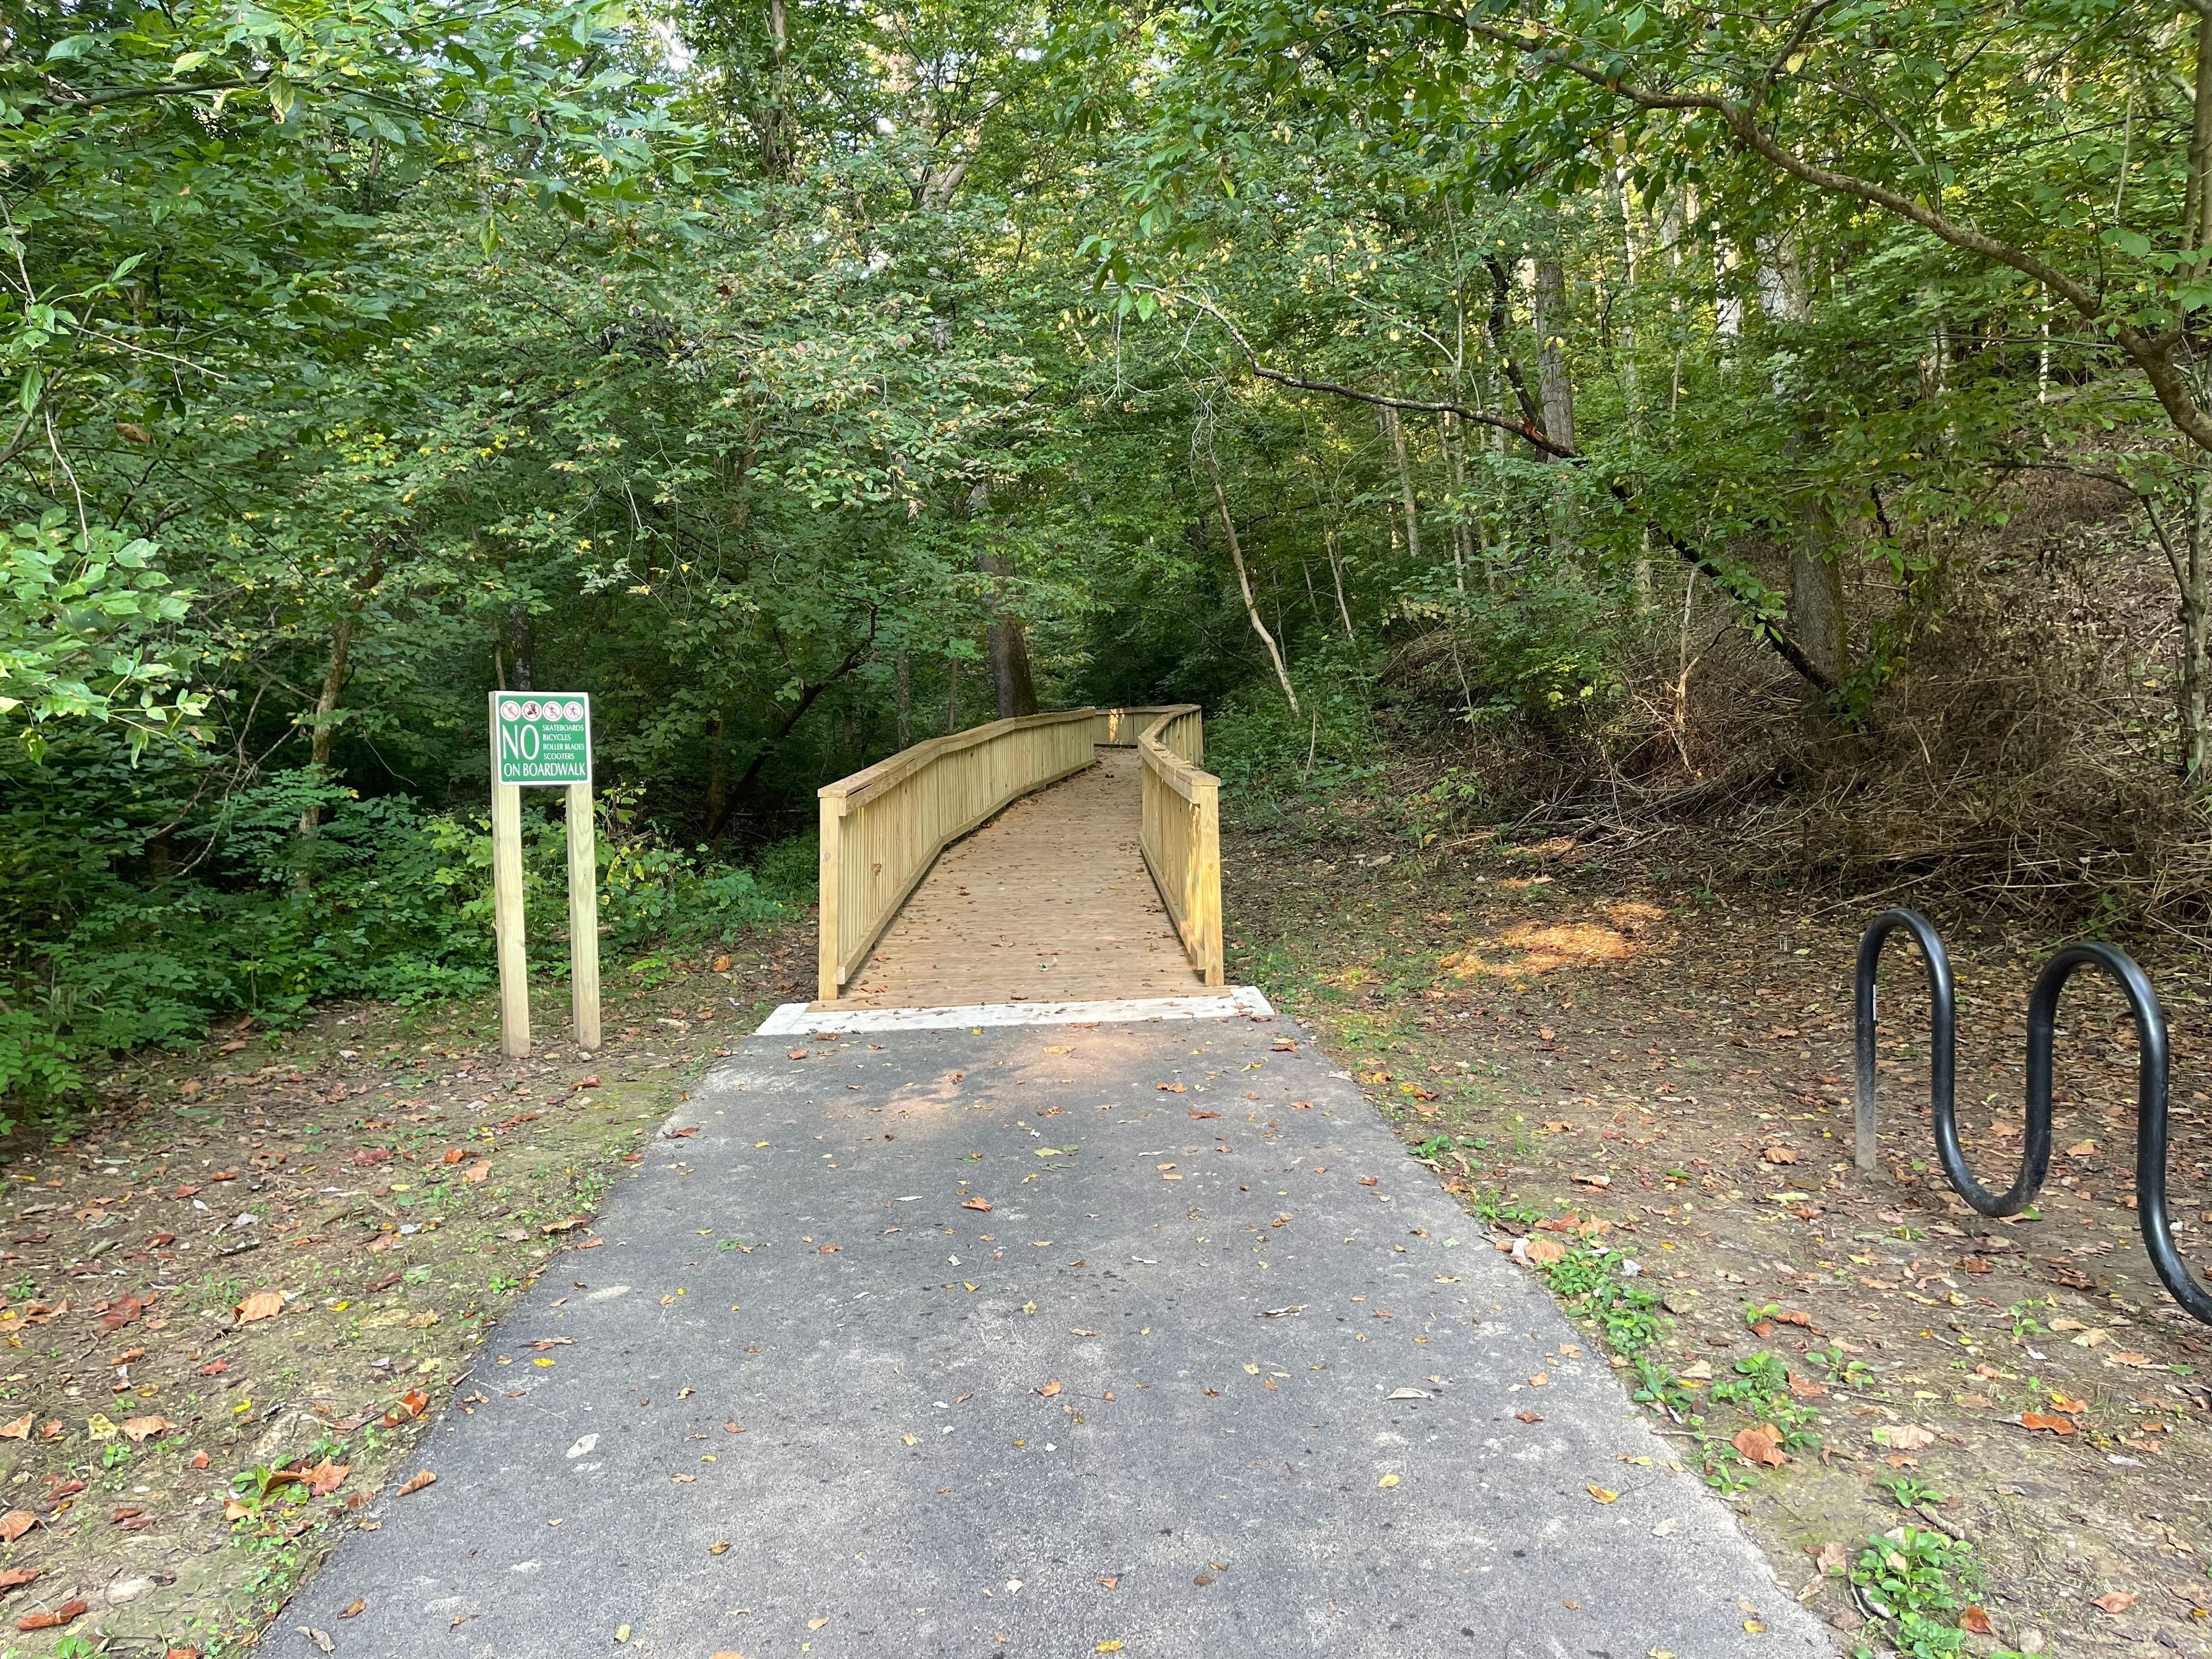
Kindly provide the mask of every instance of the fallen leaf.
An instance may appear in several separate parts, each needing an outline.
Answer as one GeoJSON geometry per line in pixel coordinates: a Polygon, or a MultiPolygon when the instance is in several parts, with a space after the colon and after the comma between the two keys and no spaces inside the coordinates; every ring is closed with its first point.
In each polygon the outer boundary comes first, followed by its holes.
{"type": "Polygon", "coordinates": [[[1620,1494],[1614,1490],[1594,1484],[1586,1485],[1586,1490],[1594,1501],[1601,1504],[1609,1504],[1617,1500],[1620,1494]]]}
{"type": "Polygon", "coordinates": [[[29,1583],[40,1576],[41,1569],[27,1568],[9,1568],[0,1571],[0,1592],[6,1592],[29,1583]]]}
{"type": "Polygon", "coordinates": [[[2075,1425],[2065,1417],[2033,1412],[2023,1412],[2017,1419],[2021,1426],[2033,1431],[2046,1431],[2060,1436],[2069,1436],[2075,1432],[2075,1425]]]}
{"type": "Polygon", "coordinates": [[[2054,1391],[2051,1395],[2051,1401],[2053,1410],[2070,1415],[2077,1415],[2087,1410],[2087,1402],[2054,1391]]]}
{"type": "Polygon", "coordinates": [[[989,1212],[993,1206],[989,1200],[978,1195],[969,1199],[963,1201],[961,1207],[981,1212],[989,1212]]]}
{"type": "Polygon", "coordinates": [[[1563,1260],[1567,1253],[1566,1246],[1558,1239],[1547,1237],[1524,1240],[1525,1250],[1520,1252],[1527,1261],[1538,1266],[1547,1266],[1563,1260]]]}
{"type": "Polygon", "coordinates": [[[0,1516],[0,1542],[13,1543],[39,1523],[37,1517],[32,1511],[18,1510],[0,1516]]]}
{"type": "Polygon", "coordinates": [[[1186,1092],[1187,1085],[1180,1081],[1171,1084],[1162,1083],[1156,1085],[1156,1089],[1160,1091],[1179,1093],[1186,1092]]]}
{"type": "Polygon", "coordinates": [[[1887,1444],[1895,1450],[1908,1451],[1922,1449],[1932,1443],[1935,1438],[1932,1431],[1919,1425],[1909,1424],[1893,1424],[1875,1427],[1871,1437],[1879,1443],[1887,1444]]]}
{"type": "Polygon", "coordinates": [[[1381,1477],[1377,1482],[1378,1487],[1385,1489],[1393,1488],[1400,1484],[1401,1477],[1398,1474],[1392,1473],[1381,1477]]]}
{"type": "Polygon", "coordinates": [[[236,1305],[237,1322],[241,1324],[257,1322],[276,1316],[283,1311],[284,1299],[282,1292],[271,1290],[252,1291],[236,1305]]]}
{"type": "Polygon", "coordinates": [[[307,1471],[307,1483],[312,1496],[319,1497],[330,1494],[343,1483],[349,1472],[350,1464],[335,1464],[325,1458],[307,1471]]]}
{"type": "Polygon", "coordinates": [[[1984,1609],[1977,1604],[1970,1604],[1962,1612],[1960,1621],[1960,1628],[1973,1634],[1986,1636],[1994,1635],[1994,1628],[1984,1609]]]}
{"type": "Polygon", "coordinates": [[[27,1413],[20,1417],[0,1425],[0,1438],[27,1439],[33,1424],[35,1413],[27,1413]]]}
{"type": "Polygon", "coordinates": [[[1778,1165],[1795,1164],[1799,1161],[1799,1153],[1796,1149],[1785,1146],[1774,1146],[1763,1148],[1761,1158],[1767,1163],[1778,1165]]]}
{"type": "Polygon", "coordinates": [[[101,1316],[100,1322],[103,1332],[112,1334],[137,1321],[158,1300],[157,1297],[141,1297],[132,1293],[112,1304],[101,1316]]]}
{"type": "Polygon", "coordinates": [[[1062,1385],[1059,1380],[1054,1379],[1031,1391],[1042,1397],[1049,1399],[1057,1395],[1061,1392],[1062,1385]]]}
{"type": "Polygon", "coordinates": [[[1528,1376],[1528,1382],[1530,1386],[1540,1387],[1549,1385],[1548,1373],[1540,1372],[1528,1376]]]}
{"type": "Polygon", "coordinates": [[[1780,1468],[1790,1460],[1781,1448],[1779,1436],[1771,1425],[1762,1424],[1746,1427],[1733,1437],[1731,1443],[1742,1455],[1765,1468],[1780,1468]]]}
{"type": "Polygon", "coordinates": [[[1545,1420],[1540,1413],[1531,1411],[1523,1411],[1515,1413],[1516,1419],[1525,1424],[1539,1423],[1545,1420]]]}
{"type": "Polygon", "coordinates": [[[808,1621],[807,1628],[812,1631],[817,1631],[824,1627],[830,1621],[828,1617],[818,1617],[808,1621]]]}
{"type": "Polygon", "coordinates": [[[2094,1155],[2097,1149],[2094,1140],[2084,1139],[2065,1149],[2065,1154],[2069,1157],[2080,1158],[2094,1155]]]}
{"type": "Polygon", "coordinates": [[[301,1626],[295,1628],[295,1632],[326,1655],[336,1651],[334,1643],[327,1632],[310,1626],[301,1626]]]}
{"type": "Polygon", "coordinates": [[[406,1496],[425,1488],[435,1482],[438,1478],[434,1472],[422,1469],[397,1489],[396,1496],[406,1496]]]}
{"type": "Polygon", "coordinates": [[[132,1444],[140,1444],[149,1438],[179,1426],[163,1416],[155,1414],[126,1419],[120,1425],[123,1434],[132,1444]]]}
{"type": "Polygon", "coordinates": [[[88,1611],[88,1602],[82,1597],[76,1597],[64,1602],[51,1612],[27,1614],[17,1621],[17,1630],[26,1632],[58,1628],[67,1626],[88,1611]]]}
{"type": "Polygon", "coordinates": [[[2138,1598],[2132,1593],[2112,1591],[2091,1599],[2093,1605],[2109,1613],[2118,1614],[2127,1610],[2138,1598]]]}
{"type": "Polygon", "coordinates": [[[463,1171],[461,1178],[464,1184],[478,1184],[487,1181],[491,1168],[488,1163],[478,1163],[463,1171]]]}
{"type": "Polygon", "coordinates": [[[696,1137],[701,1132],[700,1125],[683,1127],[664,1131],[662,1138],[670,1139],[696,1137]]]}
{"type": "Polygon", "coordinates": [[[365,1599],[357,1597],[339,1612],[337,1617],[341,1619],[350,1619],[356,1617],[364,1610],[368,1605],[365,1599]]]}
{"type": "Polygon", "coordinates": [[[393,1427],[421,1415],[428,1404],[428,1395],[418,1389],[410,1389],[385,1414],[382,1419],[383,1426],[393,1427]]]}
{"type": "Polygon", "coordinates": [[[726,1540],[717,1540],[708,1547],[708,1553],[711,1555],[719,1557],[728,1553],[732,1546],[726,1540]]]}

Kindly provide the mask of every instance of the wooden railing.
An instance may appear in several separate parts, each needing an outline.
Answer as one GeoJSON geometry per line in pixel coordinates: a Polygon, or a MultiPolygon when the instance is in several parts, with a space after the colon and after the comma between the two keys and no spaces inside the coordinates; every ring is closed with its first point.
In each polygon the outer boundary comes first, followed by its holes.
{"type": "Polygon", "coordinates": [[[1092,739],[1096,745],[1104,747],[1136,748],[1141,733],[1160,716],[1182,713],[1189,705],[1167,705],[1100,709],[1095,711],[1092,739]]]}
{"type": "Polygon", "coordinates": [[[1155,716],[1136,738],[1142,763],[1142,850],[1146,866],[1182,939],[1188,957],[1209,987],[1224,984],[1218,799],[1219,779],[1199,768],[1203,757],[1203,714],[1196,704],[1144,711],[1155,716]]]}
{"type": "Polygon", "coordinates": [[[945,846],[971,831],[1016,799],[1093,764],[1097,710],[1087,708],[1003,720],[920,744],[819,790],[821,836],[817,994],[822,1001],[834,1001],[945,846]]]}

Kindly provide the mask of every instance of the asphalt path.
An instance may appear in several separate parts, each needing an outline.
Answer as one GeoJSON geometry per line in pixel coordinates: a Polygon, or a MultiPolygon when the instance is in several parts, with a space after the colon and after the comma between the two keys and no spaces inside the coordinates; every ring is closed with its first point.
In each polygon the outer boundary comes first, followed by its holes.
{"type": "Polygon", "coordinates": [[[270,1648],[366,1659],[567,1659],[578,1654],[1048,1658],[1263,1655],[1707,1659],[1834,1653],[1826,1632],[1792,1601],[1728,1510],[1645,1425],[1599,1350],[1412,1159],[1352,1085],[1285,1020],[1238,1019],[754,1038],[705,1078],[600,1217],[601,1247],[563,1255],[495,1331],[420,1458],[436,1484],[376,1502],[283,1616],[270,1648]]]}

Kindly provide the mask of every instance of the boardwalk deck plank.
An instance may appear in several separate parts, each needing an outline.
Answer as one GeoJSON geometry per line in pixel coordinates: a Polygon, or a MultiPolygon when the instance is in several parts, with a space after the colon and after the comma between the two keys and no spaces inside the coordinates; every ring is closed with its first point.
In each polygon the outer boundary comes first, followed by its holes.
{"type": "Polygon", "coordinates": [[[1099,766],[1015,804],[941,858],[835,1006],[846,1009],[1188,995],[1202,990],[1144,865],[1139,847],[1140,810],[1139,762],[1133,750],[1101,750],[1099,766]]]}

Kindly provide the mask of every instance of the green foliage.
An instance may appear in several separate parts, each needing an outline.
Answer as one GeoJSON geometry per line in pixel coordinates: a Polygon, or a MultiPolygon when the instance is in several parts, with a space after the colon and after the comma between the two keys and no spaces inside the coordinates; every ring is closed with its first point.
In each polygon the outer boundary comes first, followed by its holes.
{"type": "MultiPolygon", "coordinates": [[[[1869,1539],[1849,1571],[1849,1578],[1865,1606],[1877,1617],[1891,1621],[1890,1632],[1899,1653],[1910,1659],[1950,1659],[1964,1651],[1964,1632],[1957,1627],[1956,1616],[1964,1605],[1960,1596],[1977,1592],[1982,1574],[1969,1545],[1933,1531],[1903,1526],[1869,1539]]],[[[1854,1651],[1870,1659],[1875,1650],[1863,1645],[1854,1651]]]]}
{"type": "Polygon", "coordinates": [[[1733,1376],[1713,1383],[1709,1396],[1717,1403],[1734,1406],[1753,1422],[1771,1425],[1778,1431],[1782,1446],[1792,1452],[1820,1443],[1815,1427],[1818,1412],[1797,1401],[1791,1395],[1786,1364],[1771,1353],[1756,1353],[1735,1361],[1733,1376]]]}
{"type": "MultiPolygon", "coordinates": [[[[331,781],[295,771],[236,792],[213,817],[188,817],[172,834],[189,870],[129,879],[118,866],[132,838],[126,821],[101,845],[78,818],[61,817],[21,790],[0,825],[0,844],[26,859],[80,836],[73,864],[21,890],[66,921],[19,951],[0,985],[0,1092],[41,1101],[82,1086],[87,1068],[119,1049],[194,1041],[217,1018],[240,1012],[282,1024],[318,999],[349,995],[414,1003],[480,990],[493,981],[489,823],[459,814],[427,812],[404,797],[362,799],[331,781]],[[327,813],[312,838],[298,833],[303,810],[327,813]]],[[[617,792],[605,801],[607,832],[599,838],[603,934],[621,952],[658,939],[729,939],[748,926],[781,918],[810,896],[800,880],[808,848],[778,852],[758,873],[670,848],[636,817],[635,792],[617,792]]],[[[526,891],[541,963],[565,959],[565,831],[560,821],[534,811],[526,814],[526,891]]],[[[100,784],[99,745],[64,775],[78,786],[50,799],[76,807],[100,784]]]]}
{"type": "Polygon", "coordinates": [[[1378,736],[1374,726],[1372,687],[1352,665],[1331,659],[1310,665],[1297,676],[1301,708],[1294,714],[1276,690],[1255,683],[1231,697],[1224,706],[1207,713],[1206,764],[1231,788],[1255,799],[1304,793],[1326,799],[1369,781],[1379,774],[1378,736]]]}
{"type": "Polygon", "coordinates": [[[1582,1240],[1571,1246],[1562,1257],[1539,1268],[1549,1287],[1574,1312],[1597,1323],[1610,1352],[1632,1361],[1656,1341],[1668,1322],[1659,1310],[1660,1294],[1637,1281],[1639,1273],[1632,1258],[1594,1240],[1582,1240]]]}
{"type": "Polygon", "coordinates": [[[0,717],[21,714],[23,738],[34,759],[43,753],[42,725],[50,720],[76,718],[112,722],[126,729],[137,747],[155,733],[169,732],[204,707],[205,697],[178,690],[179,667],[155,659],[159,635],[185,614],[189,595],[173,591],[156,563],[154,544],[112,529],[80,529],[68,525],[64,508],[49,507],[38,523],[0,529],[0,717]]]}

